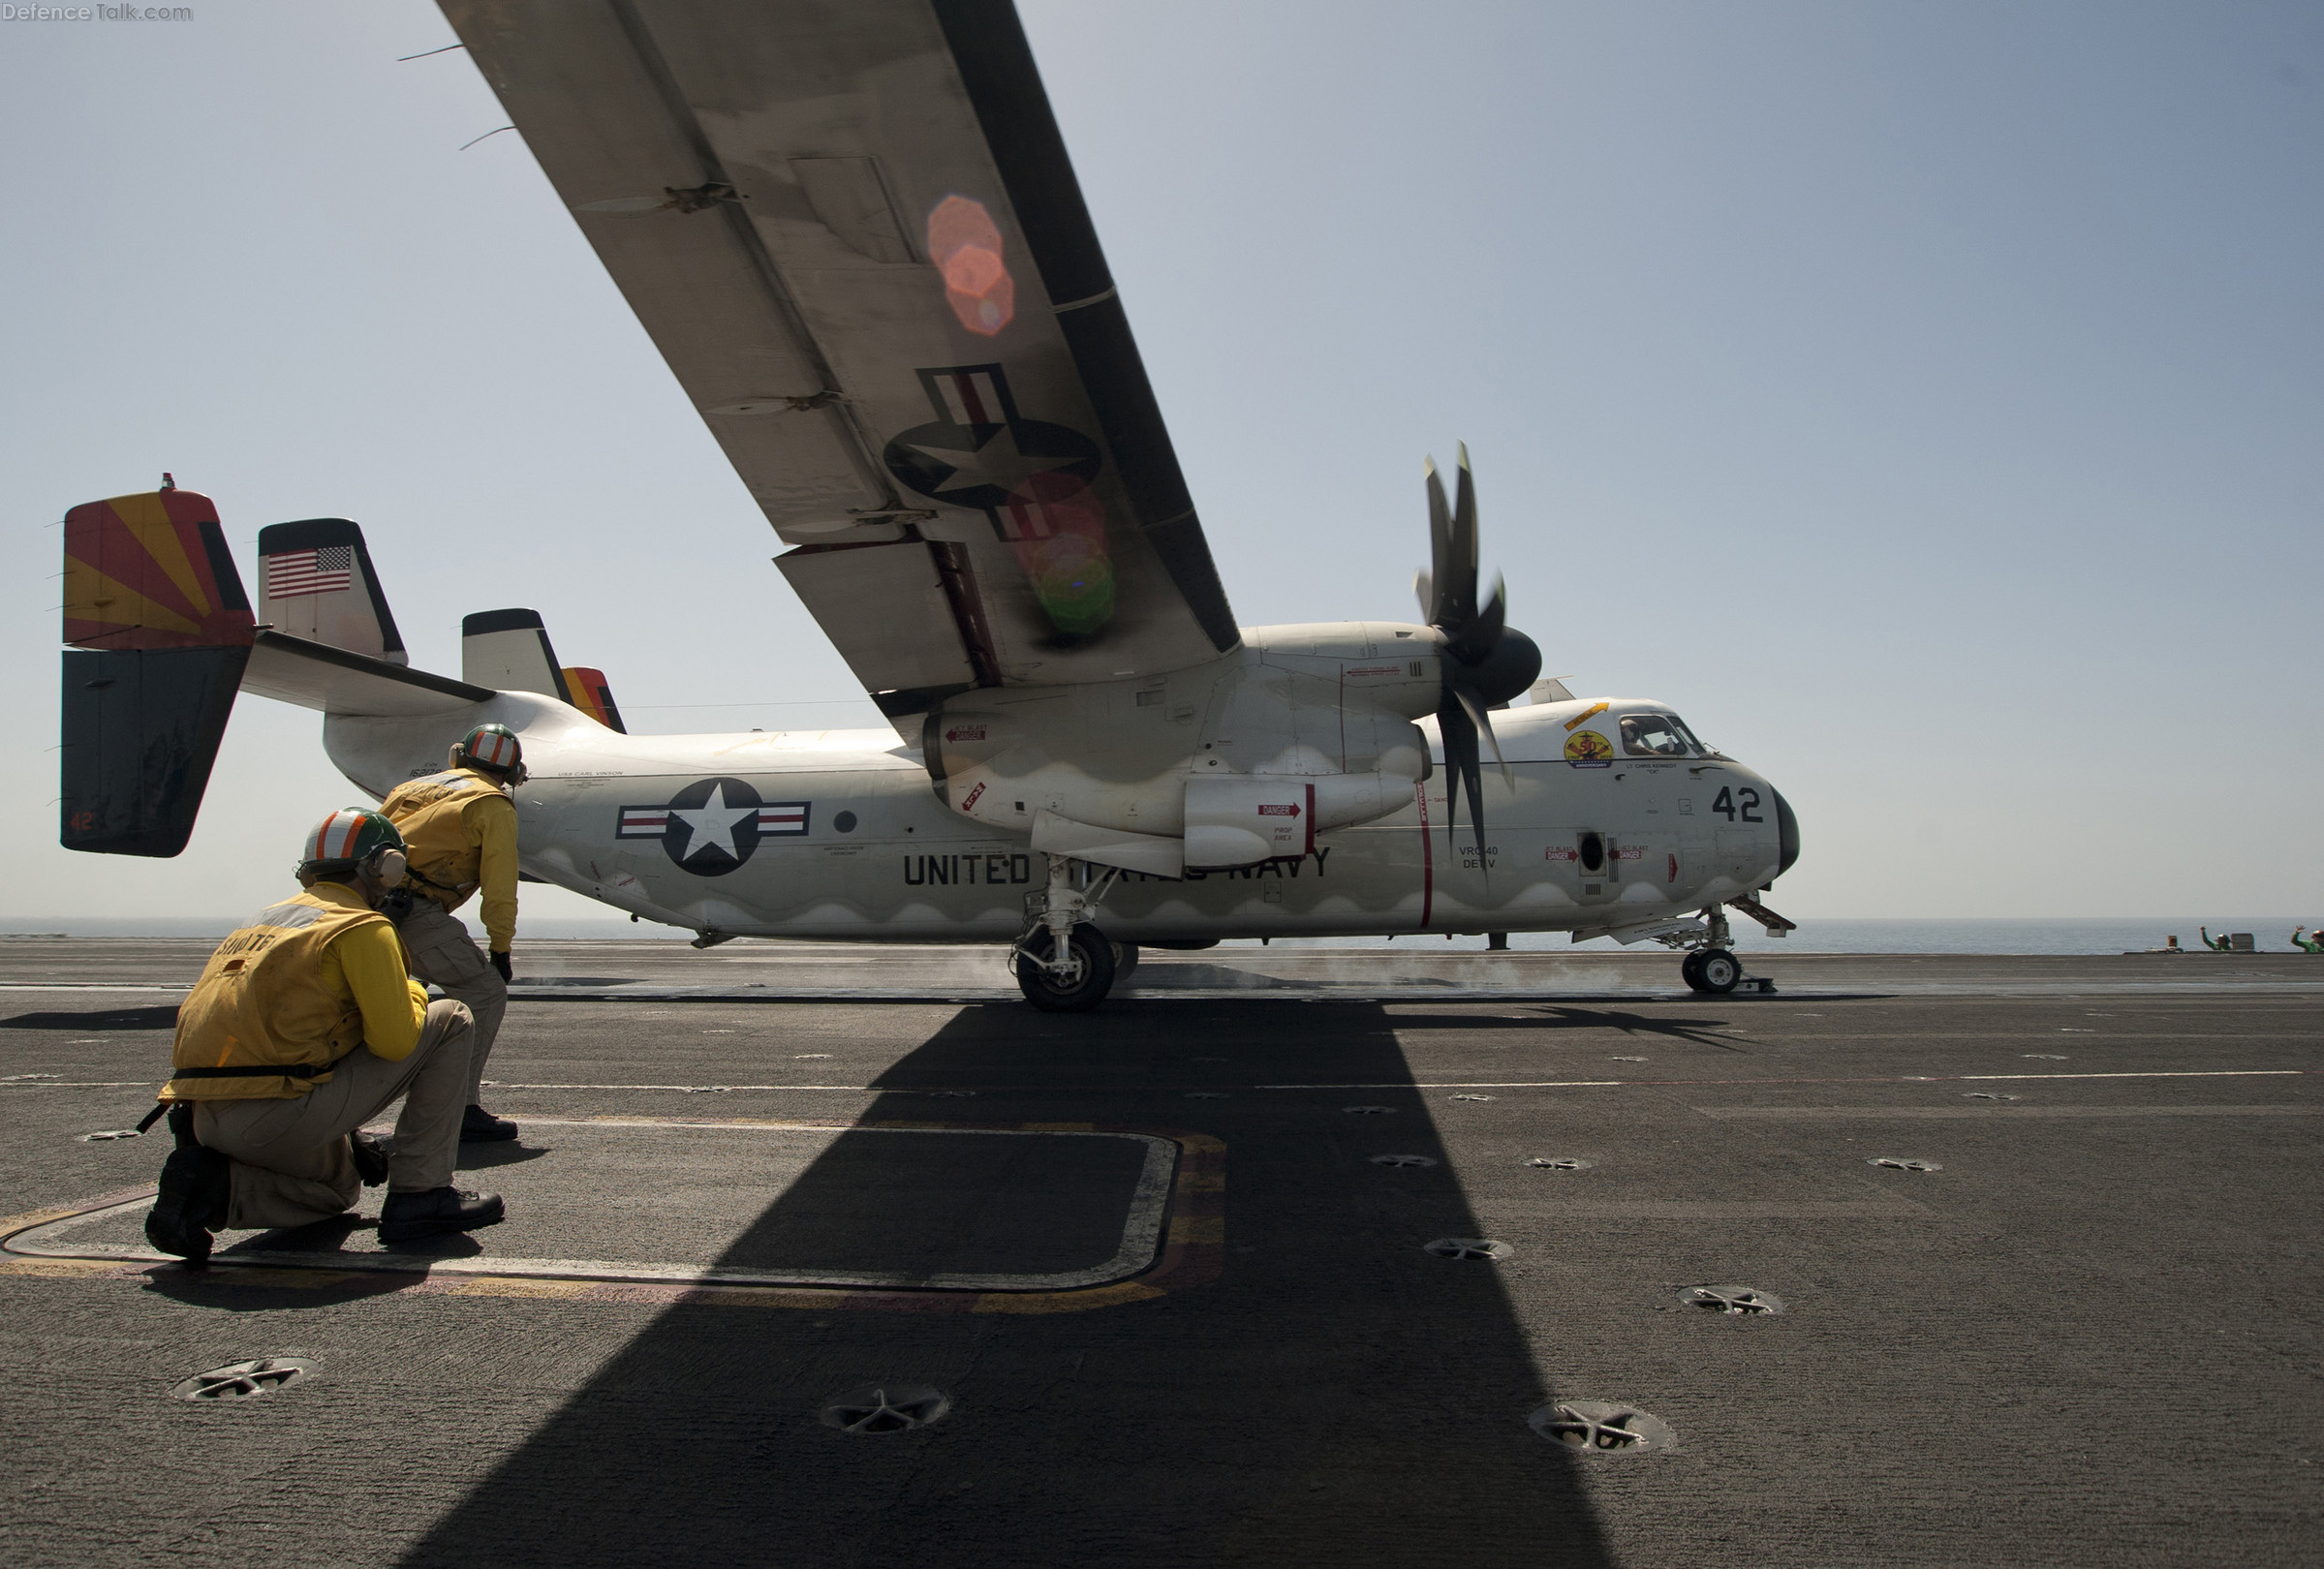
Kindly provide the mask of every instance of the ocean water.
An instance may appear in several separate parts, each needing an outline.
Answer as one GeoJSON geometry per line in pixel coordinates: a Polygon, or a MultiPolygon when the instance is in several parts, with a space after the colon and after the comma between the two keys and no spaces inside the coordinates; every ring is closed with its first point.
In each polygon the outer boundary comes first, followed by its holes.
{"type": "MultiPolygon", "coordinates": [[[[1912,919],[1813,919],[1794,913],[1802,928],[1783,940],[1770,939],[1753,922],[1731,916],[1738,948],[1746,951],[1836,953],[2089,955],[2160,949],[2173,935],[2186,949],[2199,949],[2198,930],[2207,926],[2212,934],[2251,933],[2259,952],[2294,952],[2288,937],[2294,926],[2314,926],[2324,915],[2293,916],[1912,919]]],[[[0,940],[36,935],[98,938],[219,938],[238,924],[235,916],[211,917],[0,918],[0,940]]],[[[627,920],[564,918],[521,922],[518,938],[579,938],[685,941],[693,934],[627,920]]],[[[1482,936],[1414,936],[1386,938],[1283,939],[1279,946],[1390,947],[1401,949],[1481,949],[1486,943],[1482,936]]],[[[1559,934],[1514,934],[1510,945],[1525,951],[1568,951],[1577,946],[1559,934]]],[[[1579,946],[1596,951],[1620,951],[1613,939],[1599,938],[1579,946]]],[[[1652,942],[1635,945],[1636,951],[1658,951],[1652,942]]],[[[1257,945],[1255,938],[1227,946],[1257,945]]]]}

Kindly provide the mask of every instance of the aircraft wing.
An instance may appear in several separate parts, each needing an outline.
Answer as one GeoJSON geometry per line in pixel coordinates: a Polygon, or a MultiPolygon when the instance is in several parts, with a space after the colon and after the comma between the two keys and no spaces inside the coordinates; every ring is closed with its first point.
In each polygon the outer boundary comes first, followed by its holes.
{"type": "Polygon", "coordinates": [[[1099,681],[1184,667],[1236,647],[1235,625],[1018,19],[1008,0],[440,0],[444,10],[551,181],[783,540],[781,568],[858,676],[891,714],[910,714],[963,687],[1099,681]]]}

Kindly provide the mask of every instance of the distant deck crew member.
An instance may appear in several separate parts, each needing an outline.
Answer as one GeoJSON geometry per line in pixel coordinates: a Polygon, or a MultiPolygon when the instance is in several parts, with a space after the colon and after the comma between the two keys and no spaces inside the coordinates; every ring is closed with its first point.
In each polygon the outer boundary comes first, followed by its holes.
{"type": "Polygon", "coordinates": [[[388,793],[380,810],[396,825],[409,846],[412,898],[397,924],[412,958],[412,973],[467,1005],[475,1022],[470,1077],[460,1138],[471,1143],[514,1139],[519,1131],[513,1123],[491,1115],[480,1105],[480,1082],[507,1007],[517,903],[517,816],[510,791],[527,778],[518,737],[496,723],[475,727],[449,750],[446,771],[408,782],[388,793]],[[490,952],[488,961],[452,914],[478,891],[490,952]]]}
{"type": "Polygon", "coordinates": [[[145,1230],[153,1246],[198,1264],[208,1258],[214,1230],[304,1225],[339,1215],[356,1203],[362,1185],[387,1183],[379,1234],[389,1243],[489,1225],[504,1216],[501,1198],[452,1187],[473,1033],[469,1010],[454,1000],[434,1001],[408,976],[405,947],[377,904],[405,877],[405,846],[391,823],[378,813],[350,808],[331,814],[306,835],[296,875],[305,891],[263,911],[220,944],[178,1011],[170,1079],[160,1093],[177,1146],[167,1159],[145,1230]],[[391,1143],[356,1131],[400,1097],[404,1103],[391,1143]]]}

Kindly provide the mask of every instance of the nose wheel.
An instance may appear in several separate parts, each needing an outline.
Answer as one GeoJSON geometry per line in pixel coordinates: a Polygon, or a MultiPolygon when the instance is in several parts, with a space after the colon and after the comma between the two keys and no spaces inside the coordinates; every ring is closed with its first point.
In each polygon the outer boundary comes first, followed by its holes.
{"type": "Polygon", "coordinates": [[[1731,951],[1721,948],[1706,948],[1689,952],[1682,963],[1682,975],[1689,987],[1697,992],[1715,995],[1732,994],[1743,978],[1743,966],[1731,951]]]}

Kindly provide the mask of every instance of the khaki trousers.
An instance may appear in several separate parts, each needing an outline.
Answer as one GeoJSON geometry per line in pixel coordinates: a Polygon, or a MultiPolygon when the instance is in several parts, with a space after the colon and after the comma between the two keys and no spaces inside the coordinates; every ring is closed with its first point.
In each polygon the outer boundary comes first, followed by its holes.
{"type": "Polygon", "coordinates": [[[468,1082],[472,1026],[466,1006],[447,999],[430,1003],[417,1045],[409,1056],[391,1062],[359,1049],[307,1094],[288,1098],[202,1100],[196,1103],[195,1132],[201,1144],[228,1156],[232,1164],[228,1230],[305,1225],[339,1215],[355,1205],[361,1191],[347,1137],[403,1095],[389,1168],[390,1192],[418,1192],[451,1184],[468,1082]]]}
{"type": "Polygon", "coordinates": [[[467,928],[433,900],[420,894],[398,928],[411,956],[412,973],[420,980],[440,987],[448,997],[466,1005],[475,1021],[466,1104],[480,1104],[480,1083],[508,1004],[507,985],[468,935],[467,928]]]}

